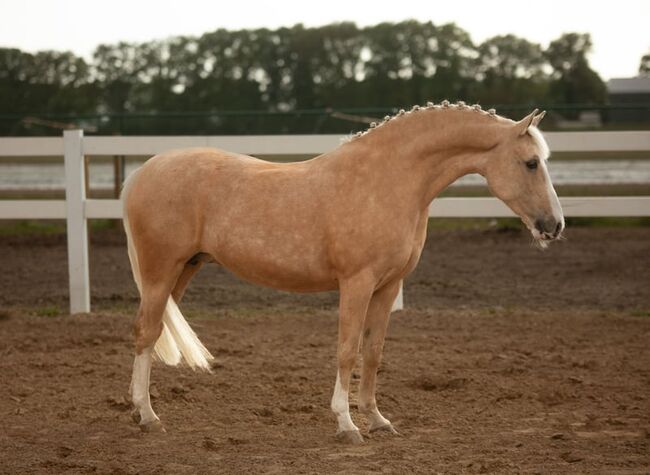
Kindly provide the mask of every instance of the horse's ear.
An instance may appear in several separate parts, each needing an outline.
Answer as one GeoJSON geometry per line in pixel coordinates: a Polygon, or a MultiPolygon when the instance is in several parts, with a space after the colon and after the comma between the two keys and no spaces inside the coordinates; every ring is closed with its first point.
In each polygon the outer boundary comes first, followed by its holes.
{"type": "Polygon", "coordinates": [[[517,131],[520,136],[525,134],[530,126],[535,124],[533,124],[536,114],[538,113],[538,109],[535,110],[518,122],[515,125],[517,131]]]}
{"type": "Polygon", "coordinates": [[[537,127],[546,114],[546,111],[542,111],[542,112],[538,114],[533,118],[532,125],[536,127],[537,127]]]}

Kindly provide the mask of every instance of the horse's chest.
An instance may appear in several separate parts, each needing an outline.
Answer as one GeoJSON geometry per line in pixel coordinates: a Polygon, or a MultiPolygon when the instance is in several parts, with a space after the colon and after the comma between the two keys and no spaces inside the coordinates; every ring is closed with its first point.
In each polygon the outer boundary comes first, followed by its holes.
{"type": "Polygon", "coordinates": [[[426,217],[421,217],[416,226],[415,232],[406,239],[402,247],[403,251],[399,254],[397,266],[400,269],[399,274],[399,278],[403,278],[412,272],[418,264],[424,245],[426,237],[426,230],[427,218],[426,217]]]}
{"type": "Polygon", "coordinates": [[[405,268],[405,275],[410,274],[415,268],[420,259],[426,237],[426,233],[422,233],[422,236],[418,235],[414,240],[412,245],[410,254],[407,261],[405,268]]]}

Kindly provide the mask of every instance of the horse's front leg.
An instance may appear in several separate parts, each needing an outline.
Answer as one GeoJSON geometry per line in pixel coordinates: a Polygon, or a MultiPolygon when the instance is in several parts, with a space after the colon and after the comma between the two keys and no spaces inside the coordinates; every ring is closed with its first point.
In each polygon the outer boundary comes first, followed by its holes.
{"type": "Polygon", "coordinates": [[[361,332],[370,299],[374,289],[374,282],[369,275],[362,274],[340,282],[339,325],[338,350],[337,349],[338,369],[336,382],[331,404],[331,408],[337,418],[338,425],[337,438],[347,443],[356,444],[363,443],[363,438],[350,416],[348,399],[351,374],[359,348],[361,332]]]}
{"type": "Polygon", "coordinates": [[[397,433],[390,422],[382,416],[377,407],[375,396],[377,371],[381,360],[385,336],[393,303],[399,291],[401,281],[397,280],[386,285],[374,293],[370,301],[364,326],[362,351],[363,361],[362,375],[360,385],[359,408],[362,413],[366,414],[369,420],[369,432],[380,430],[387,430],[393,433],[397,433]]]}

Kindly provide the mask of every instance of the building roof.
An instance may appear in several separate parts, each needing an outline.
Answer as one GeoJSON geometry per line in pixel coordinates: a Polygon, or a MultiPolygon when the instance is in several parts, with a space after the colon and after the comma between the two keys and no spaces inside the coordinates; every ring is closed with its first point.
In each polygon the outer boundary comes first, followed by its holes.
{"type": "Polygon", "coordinates": [[[607,89],[610,94],[622,94],[645,93],[650,93],[650,77],[635,77],[631,78],[614,78],[609,80],[607,84],[607,89]]]}

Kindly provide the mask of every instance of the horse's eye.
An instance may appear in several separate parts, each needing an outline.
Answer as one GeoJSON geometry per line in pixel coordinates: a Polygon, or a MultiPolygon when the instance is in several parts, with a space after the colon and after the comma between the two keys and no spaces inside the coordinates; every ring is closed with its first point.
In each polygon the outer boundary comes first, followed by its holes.
{"type": "Polygon", "coordinates": [[[532,159],[525,162],[527,168],[533,170],[537,169],[538,165],[538,160],[536,159],[532,159]]]}

